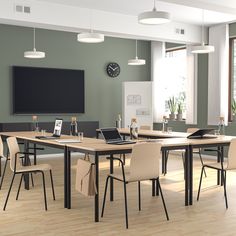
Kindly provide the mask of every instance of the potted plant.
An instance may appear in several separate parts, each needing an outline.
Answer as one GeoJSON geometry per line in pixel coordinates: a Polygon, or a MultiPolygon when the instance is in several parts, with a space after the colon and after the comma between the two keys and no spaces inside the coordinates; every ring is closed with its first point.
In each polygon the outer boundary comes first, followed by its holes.
{"type": "Polygon", "coordinates": [[[169,118],[171,120],[175,120],[175,114],[177,106],[176,100],[174,96],[170,98],[169,98],[168,102],[168,106],[170,111],[169,118]]]}
{"type": "Polygon", "coordinates": [[[181,101],[179,101],[177,105],[177,115],[176,116],[178,121],[181,121],[182,120],[183,110],[183,102],[181,101]]]}
{"type": "Polygon", "coordinates": [[[235,122],[236,120],[236,101],[234,98],[231,105],[232,113],[232,121],[235,122]]]}

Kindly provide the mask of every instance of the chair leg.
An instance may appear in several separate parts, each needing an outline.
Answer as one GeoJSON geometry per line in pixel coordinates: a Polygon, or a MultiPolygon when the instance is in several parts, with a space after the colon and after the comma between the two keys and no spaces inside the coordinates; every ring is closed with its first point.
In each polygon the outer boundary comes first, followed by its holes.
{"type": "Polygon", "coordinates": [[[46,193],[45,180],[44,172],[42,171],[41,170],[43,183],[44,199],[45,205],[45,209],[47,212],[47,202],[46,193]]]}
{"type": "Polygon", "coordinates": [[[6,157],[6,159],[3,171],[0,184],[0,190],[1,190],[3,182],[4,176],[5,178],[5,173],[7,165],[8,160],[6,157]]]}
{"type": "Polygon", "coordinates": [[[102,208],[101,217],[103,217],[105,206],[106,198],[108,183],[108,179],[109,181],[110,176],[107,176],[105,187],[104,195],[102,208]]]}
{"type": "Polygon", "coordinates": [[[8,192],[7,197],[5,201],[5,202],[3,210],[5,211],[8,201],[12,187],[14,181],[15,175],[15,174],[14,172],[12,179],[8,192]]]}
{"type": "Polygon", "coordinates": [[[2,157],[0,155],[0,175],[1,177],[2,169],[2,157]]]}
{"type": "Polygon", "coordinates": [[[202,168],[201,172],[199,185],[197,197],[197,202],[199,199],[200,194],[202,179],[203,172],[204,170],[204,166],[202,166],[202,168]]]}
{"type": "Polygon", "coordinates": [[[225,201],[226,209],[228,209],[227,192],[226,194],[226,171],[223,171],[222,175],[224,188],[224,193],[225,201]]]}
{"type": "Polygon", "coordinates": [[[157,183],[159,186],[160,193],[161,195],[162,201],[164,208],[167,220],[169,221],[169,218],[166,206],[163,195],[161,187],[159,180],[159,178],[157,179],[157,183]]]}
{"type": "Polygon", "coordinates": [[[140,181],[138,181],[138,201],[139,207],[139,211],[141,211],[141,190],[140,181]]]}
{"type": "MultiPolygon", "coordinates": [[[[201,151],[199,148],[199,155],[202,166],[204,165],[202,158],[201,151]]],[[[207,175],[205,169],[204,170],[204,176],[207,177],[207,175]]]]}
{"type": "Polygon", "coordinates": [[[24,174],[22,174],[21,177],[20,182],[18,188],[17,195],[16,196],[16,200],[18,200],[20,190],[22,182],[22,181],[24,174]]]}
{"type": "Polygon", "coordinates": [[[51,183],[53,198],[54,201],[55,199],[55,195],[54,186],[52,174],[52,170],[50,170],[50,175],[51,183]]]}
{"type": "Polygon", "coordinates": [[[127,200],[126,186],[126,182],[124,182],[124,193],[125,207],[125,211],[126,223],[126,227],[128,230],[128,215],[127,200]]]}

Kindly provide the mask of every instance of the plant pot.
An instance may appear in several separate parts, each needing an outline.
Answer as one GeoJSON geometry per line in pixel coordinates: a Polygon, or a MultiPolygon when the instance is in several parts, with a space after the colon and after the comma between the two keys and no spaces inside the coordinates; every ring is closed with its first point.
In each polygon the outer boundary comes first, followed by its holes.
{"type": "Polygon", "coordinates": [[[180,121],[182,120],[182,113],[178,113],[176,116],[176,118],[179,122],[180,121]]]}
{"type": "Polygon", "coordinates": [[[174,113],[170,113],[169,116],[169,120],[175,120],[175,114],[174,113]]]}

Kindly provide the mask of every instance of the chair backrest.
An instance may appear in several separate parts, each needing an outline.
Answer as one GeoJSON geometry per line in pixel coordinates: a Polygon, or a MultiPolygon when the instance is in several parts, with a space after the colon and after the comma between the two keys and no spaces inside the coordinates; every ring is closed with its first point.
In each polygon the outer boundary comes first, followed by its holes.
{"type": "Polygon", "coordinates": [[[140,130],[151,130],[151,126],[147,125],[141,125],[140,128],[140,130]]]}
{"type": "Polygon", "coordinates": [[[0,157],[4,157],[4,155],[3,144],[1,136],[0,137],[0,157]]]}
{"type": "Polygon", "coordinates": [[[232,139],[230,143],[229,149],[228,152],[228,162],[227,169],[236,169],[236,139],[232,139]]]}
{"type": "Polygon", "coordinates": [[[14,137],[9,137],[8,139],[7,137],[7,142],[9,151],[10,165],[11,170],[14,171],[15,161],[15,157],[16,159],[16,170],[20,168],[22,166],[20,160],[19,156],[21,155],[19,154],[20,155],[16,155],[17,152],[20,152],[19,146],[17,142],[17,139],[14,137]]]}
{"type": "Polygon", "coordinates": [[[159,175],[159,162],[161,150],[161,144],[159,143],[154,142],[152,143],[139,143],[135,145],[134,146],[132,150],[130,165],[130,176],[129,181],[146,180],[154,178],[157,178],[159,175]]]}
{"type": "Polygon", "coordinates": [[[197,131],[198,130],[200,129],[198,128],[188,128],[187,131],[187,133],[193,133],[197,131]]]}

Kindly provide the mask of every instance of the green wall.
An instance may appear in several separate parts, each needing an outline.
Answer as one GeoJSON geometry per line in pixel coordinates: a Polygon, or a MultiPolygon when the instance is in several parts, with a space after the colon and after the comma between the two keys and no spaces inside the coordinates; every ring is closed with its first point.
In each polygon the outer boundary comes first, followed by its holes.
{"type": "MultiPolygon", "coordinates": [[[[76,33],[40,29],[36,29],[36,49],[46,52],[46,59],[27,59],[23,57],[23,51],[32,50],[33,34],[33,29],[23,27],[4,25],[0,25],[0,122],[20,122],[31,121],[31,116],[19,115],[15,115],[11,114],[12,105],[11,98],[11,66],[15,65],[61,68],[76,69],[81,69],[85,71],[85,114],[77,114],[78,120],[99,121],[101,126],[113,126],[118,114],[122,112],[122,82],[127,81],[141,81],[150,80],[150,42],[142,41],[138,41],[138,55],[146,60],[146,66],[128,66],[126,61],[135,57],[135,40],[105,37],[105,43],[95,44],[85,44],[77,42],[76,33]],[[121,72],[118,78],[113,79],[107,76],[105,70],[106,64],[113,61],[119,63],[121,68],[121,72]]],[[[39,121],[53,121],[56,116],[39,115],[39,121]]],[[[59,116],[66,120],[70,120],[72,114],[65,116],[59,116]]],[[[66,89],[70,89],[69,83],[66,89]]]]}

